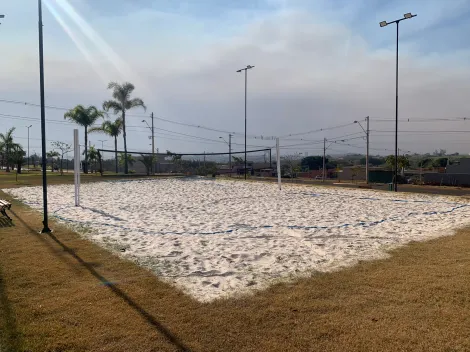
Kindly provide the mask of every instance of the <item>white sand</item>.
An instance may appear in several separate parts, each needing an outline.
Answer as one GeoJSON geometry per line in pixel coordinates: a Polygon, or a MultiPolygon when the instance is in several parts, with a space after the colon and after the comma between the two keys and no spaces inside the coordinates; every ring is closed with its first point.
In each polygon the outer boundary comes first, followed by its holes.
{"type": "MultiPolygon", "coordinates": [[[[467,225],[470,206],[461,198],[372,191],[290,185],[284,184],[281,193],[274,184],[188,179],[164,179],[158,180],[122,181],[82,184],[81,189],[81,207],[73,207],[74,187],[70,185],[52,186],[48,188],[50,214],[75,227],[87,237],[151,269],[159,276],[176,285],[199,300],[204,301],[265,287],[271,282],[320,271],[331,271],[364,260],[383,257],[387,250],[412,241],[419,241],[452,234],[454,229],[467,225]]],[[[35,208],[42,209],[42,187],[4,190],[35,208]]]]}

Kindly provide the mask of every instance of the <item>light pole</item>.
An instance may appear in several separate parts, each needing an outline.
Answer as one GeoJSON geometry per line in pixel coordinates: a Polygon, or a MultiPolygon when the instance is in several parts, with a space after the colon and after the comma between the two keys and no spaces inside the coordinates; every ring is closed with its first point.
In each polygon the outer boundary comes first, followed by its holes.
{"type": "Polygon", "coordinates": [[[41,119],[41,127],[42,149],[42,167],[43,189],[43,213],[44,217],[43,222],[43,228],[41,233],[50,233],[51,231],[48,225],[47,192],[47,172],[46,168],[47,164],[46,153],[46,140],[45,117],[45,105],[44,82],[44,69],[43,46],[43,35],[42,12],[42,0],[38,0],[38,21],[39,43],[40,86],[41,119]]]}
{"type": "Polygon", "coordinates": [[[395,141],[395,162],[394,183],[394,191],[397,192],[398,190],[397,182],[398,172],[398,54],[399,32],[399,24],[402,20],[409,19],[417,16],[410,13],[406,13],[403,18],[393,21],[389,22],[385,21],[379,22],[381,28],[393,23],[396,23],[396,82],[396,112],[395,141]]]}
{"type": "Polygon", "coordinates": [[[247,174],[247,152],[246,148],[247,134],[247,71],[250,69],[254,68],[256,66],[248,65],[246,67],[235,71],[239,73],[243,71],[245,72],[245,154],[245,168],[244,172],[245,176],[245,181],[247,177],[246,172],[247,174]]]}
{"type": "Polygon", "coordinates": [[[142,120],[142,122],[146,123],[147,127],[151,130],[152,136],[151,134],[152,144],[152,173],[155,173],[154,169],[155,155],[154,150],[155,152],[154,135],[154,126],[153,128],[154,122],[154,116],[152,112],[151,116],[152,120],[152,127],[150,127],[146,120],[142,120]]]}
{"type": "Polygon", "coordinates": [[[29,171],[30,160],[29,145],[29,129],[33,126],[31,125],[29,126],[25,126],[28,130],[28,157],[27,155],[28,163],[28,173],[29,171]]]}
{"type": "Polygon", "coordinates": [[[104,149],[104,142],[108,141],[106,140],[97,140],[102,143],[102,149],[104,149]]]}
{"type": "Polygon", "coordinates": [[[369,135],[370,131],[369,126],[369,116],[367,116],[366,119],[366,126],[367,130],[365,130],[358,120],[353,122],[356,123],[362,128],[366,135],[366,183],[369,184],[369,135]]]}
{"type": "Polygon", "coordinates": [[[229,142],[228,142],[222,137],[218,137],[221,139],[226,143],[228,144],[229,148],[229,161],[230,175],[231,177],[232,170],[232,166],[231,149],[231,140],[232,134],[229,134],[229,142]]]}

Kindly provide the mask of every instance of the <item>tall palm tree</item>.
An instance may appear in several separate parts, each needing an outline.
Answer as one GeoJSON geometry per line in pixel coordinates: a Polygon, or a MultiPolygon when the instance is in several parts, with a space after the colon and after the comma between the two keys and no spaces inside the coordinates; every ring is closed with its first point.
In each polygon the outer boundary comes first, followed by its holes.
{"type": "Polygon", "coordinates": [[[122,118],[123,131],[124,147],[125,174],[128,174],[127,142],[126,135],[126,111],[136,107],[142,107],[145,112],[146,107],[143,101],[139,98],[135,98],[131,99],[131,95],[135,88],[135,87],[132,83],[126,82],[122,84],[119,84],[115,82],[111,82],[108,84],[108,88],[113,90],[112,96],[114,100],[108,100],[103,103],[103,109],[106,111],[112,110],[116,114],[121,114],[122,118]]]}
{"type": "Polygon", "coordinates": [[[122,117],[118,118],[113,122],[109,121],[104,121],[101,126],[93,127],[88,130],[89,133],[96,132],[101,132],[106,134],[114,138],[115,152],[115,170],[117,174],[118,172],[118,161],[117,142],[117,138],[120,134],[123,128],[122,117]]]}
{"type": "Polygon", "coordinates": [[[20,147],[19,144],[13,142],[13,132],[14,132],[16,128],[12,126],[5,134],[1,133],[0,134],[0,149],[4,155],[4,158],[6,162],[6,172],[10,172],[10,153],[14,148],[19,147],[20,147]]]}
{"type": "Polygon", "coordinates": [[[70,110],[64,114],[64,119],[68,119],[72,121],[85,128],[85,163],[84,172],[88,174],[88,151],[87,147],[88,141],[88,128],[96,122],[99,118],[104,116],[103,112],[98,110],[95,106],[90,106],[86,108],[82,105],[77,105],[76,107],[70,110]]]}

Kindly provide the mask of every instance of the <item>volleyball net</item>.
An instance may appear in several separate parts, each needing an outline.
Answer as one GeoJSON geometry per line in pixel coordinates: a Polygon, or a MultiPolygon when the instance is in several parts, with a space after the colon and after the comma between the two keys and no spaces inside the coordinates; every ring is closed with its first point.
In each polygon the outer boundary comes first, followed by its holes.
{"type": "MultiPolygon", "coordinates": [[[[224,152],[214,153],[175,153],[168,151],[164,153],[156,153],[128,151],[127,156],[128,172],[134,174],[162,174],[207,175],[244,175],[245,171],[248,174],[254,175],[267,174],[271,175],[275,162],[270,148],[251,150],[246,150],[246,170],[245,167],[245,151],[224,152]]],[[[98,160],[90,160],[90,164],[104,173],[125,173],[125,162],[126,158],[123,150],[98,149],[99,155],[98,160]]]]}

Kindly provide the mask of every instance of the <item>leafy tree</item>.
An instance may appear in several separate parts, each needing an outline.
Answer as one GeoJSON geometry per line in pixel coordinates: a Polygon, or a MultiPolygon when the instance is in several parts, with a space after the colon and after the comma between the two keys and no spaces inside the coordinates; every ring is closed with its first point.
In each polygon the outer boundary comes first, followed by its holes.
{"type": "Polygon", "coordinates": [[[424,158],[418,161],[418,167],[423,168],[429,167],[433,163],[433,159],[429,158],[424,158]]]}
{"type": "Polygon", "coordinates": [[[10,172],[10,161],[11,163],[10,153],[14,148],[19,147],[19,144],[15,143],[13,139],[13,132],[14,132],[16,128],[12,126],[5,134],[1,133],[0,134],[0,150],[4,156],[4,159],[6,163],[6,172],[10,172]]]}
{"type": "MultiPolygon", "coordinates": [[[[380,157],[369,157],[369,165],[376,166],[378,166],[382,165],[386,163],[384,158],[380,157]]],[[[361,165],[365,165],[366,163],[366,158],[364,157],[360,159],[360,163],[361,165]]]]}
{"type": "Polygon", "coordinates": [[[288,174],[292,177],[294,176],[295,170],[297,170],[301,171],[301,160],[299,160],[299,156],[298,154],[296,155],[287,155],[283,157],[282,156],[282,160],[281,169],[282,175],[288,174]]]}
{"type": "Polygon", "coordinates": [[[60,154],[56,151],[53,150],[48,152],[47,151],[46,156],[49,160],[50,158],[51,166],[51,170],[53,173],[54,169],[55,162],[54,158],[59,157],[60,157],[60,154]]]}
{"type": "Polygon", "coordinates": [[[121,134],[123,127],[123,121],[121,117],[112,122],[110,121],[104,121],[101,126],[95,127],[90,128],[89,133],[97,132],[101,132],[106,134],[114,138],[115,154],[115,172],[118,173],[118,162],[117,141],[117,137],[121,134]]]}
{"type": "Polygon", "coordinates": [[[445,156],[447,153],[448,152],[444,149],[440,149],[439,151],[437,150],[434,151],[433,155],[436,156],[445,156]]]}
{"type": "Polygon", "coordinates": [[[355,166],[350,170],[352,171],[351,176],[351,180],[354,181],[354,179],[359,173],[361,169],[361,167],[359,166],[355,166]]]}
{"type": "MultiPolygon", "coordinates": [[[[119,164],[120,166],[124,166],[126,163],[126,154],[124,153],[119,153],[119,164]]],[[[136,160],[135,159],[131,154],[127,154],[127,164],[131,166],[135,163],[136,160]]]]}
{"type": "Polygon", "coordinates": [[[183,160],[182,161],[182,156],[171,152],[172,151],[167,150],[167,155],[172,157],[172,161],[175,165],[177,170],[177,172],[182,172],[183,169],[185,164],[183,160]]]}
{"type": "Polygon", "coordinates": [[[88,173],[88,152],[87,148],[88,142],[88,128],[94,124],[99,118],[104,116],[103,112],[99,111],[96,107],[90,106],[86,108],[82,105],[77,105],[76,107],[68,111],[64,115],[64,119],[68,119],[72,121],[85,128],[85,150],[84,148],[85,162],[84,173],[88,173]]]}
{"type": "Polygon", "coordinates": [[[432,161],[432,166],[437,168],[438,167],[443,167],[447,166],[448,160],[448,158],[437,158],[432,161]]]}
{"type": "Polygon", "coordinates": [[[60,170],[62,176],[63,174],[63,158],[65,154],[69,152],[73,149],[71,145],[63,142],[57,141],[55,141],[51,143],[54,148],[60,150],[60,159],[61,157],[60,164],[60,170]]]}
{"type": "Polygon", "coordinates": [[[110,82],[108,85],[108,89],[112,89],[112,96],[114,100],[108,100],[103,103],[103,109],[106,111],[112,110],[116,114],[120,114],[122,118],[122,127],[124,143],[124,163],[125,174],[128,174],[128,161],[131,160],[127,158],[127,150],[126,127],[126,111],[136,107],[142,107],[145,112],[146,107],[143,101],[139,98],[135,98],[131,99],[131,95],[135,88],[133,84],[126,82],[122,84],[119,84],[115,82],[110,82]]]}
{"type": "Polygon", "coordinates": [[[232,158],[236,165],[237,164],[242,164],[244,163],[244,159],[242,157],[232,156],[232,158]]]}
{"type": "MultiPolygon", "coordinates": [[[[301,165],[302,169],[313,170],[317,170],[323,167],[323,157],[321,156],[307,156],[309,157],[304,157],[301,161],[301,165]]],[[[328,158],[325,158],[325,163],[329,162],[328,158]]]]}
{"type": "Polygon", "coordinates": [[[37,153],[33,153],[30,157],[30,161],[32,164],[34,169],[37,165],[36,163],[39,163],[40,158],[38,154],[37,153]]]}
{"type": "MultiPolygon", "coordinates": [[[[398,156],[397,162],[398,166],[399,169],[403,169],[402,170],[410,167],[410,162],[407,156],[401,155],[402,156],[398,156]]],[[[385,160],[387,165],[391,168],[394,169],[395,165],[395,156],[393,155],[388,155],[385,160]]]]}

